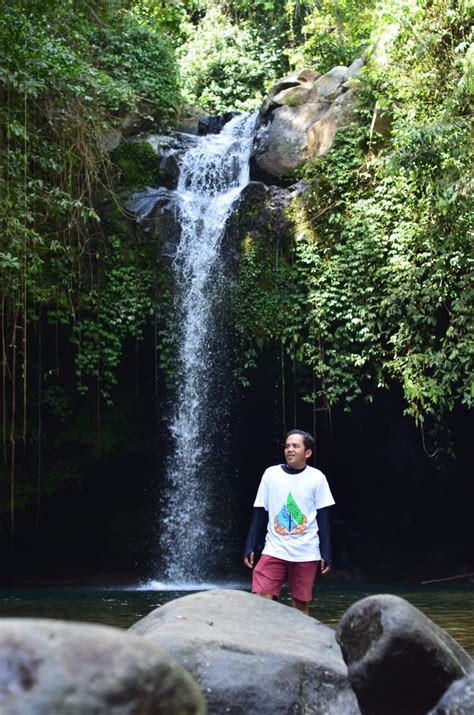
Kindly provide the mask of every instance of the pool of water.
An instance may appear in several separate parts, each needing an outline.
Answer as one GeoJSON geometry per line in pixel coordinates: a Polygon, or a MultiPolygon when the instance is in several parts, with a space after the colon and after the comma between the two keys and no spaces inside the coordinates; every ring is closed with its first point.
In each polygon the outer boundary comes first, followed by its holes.
{"type": "MultiPolygon", "coordinates": [[[[99,587],[51,587],[12,589],[4,588],[0,590],[0,617],[13,617],[57,618],[66,620],[85,621],[127,628],[154,609],[175,598],[206,588],[219,586],[215,584],[188,584],[185,590],[181,587],[165,587],[156,581],[148,584],[99,587]]],[[[377,593],[392,593],[406,599],[454,637],[470,654],[474,656],[474,588],[469,585],[444,587],[434,586],[411,586],[387,584],[332,584],[328,582],[316,588],[315,597],[310,609],[312,616],[334,628],[347,608],[361,598],[377,593]]],[[[248,585],[232,583],[220,586],[248,590],[248,585]]],[[[283,592],[281,600],[285,603],[291,602],[287,592],[283,592]]]]}

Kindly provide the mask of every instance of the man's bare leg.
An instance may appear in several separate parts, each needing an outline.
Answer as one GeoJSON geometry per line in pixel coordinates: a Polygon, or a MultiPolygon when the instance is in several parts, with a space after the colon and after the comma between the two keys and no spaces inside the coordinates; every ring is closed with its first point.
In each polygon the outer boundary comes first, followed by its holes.
{"type": "Polygon", "coordinates": [[[257,595],[264,598],[272,600],[273,598],[272,594],[268,593],[258,593],[255,595],[257,595]]]}
{"type": "Polygon", "coordinates": [[[309,602],[299,600],[293,597],[292,598],[292,606],[303,613],[309,616],[309,602]]]}

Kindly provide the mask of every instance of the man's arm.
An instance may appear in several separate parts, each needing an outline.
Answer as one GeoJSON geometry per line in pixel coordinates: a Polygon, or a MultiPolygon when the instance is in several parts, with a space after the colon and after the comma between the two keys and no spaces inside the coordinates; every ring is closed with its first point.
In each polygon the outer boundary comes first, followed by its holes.
{"type": "Polygon", "coordinates": [[[317,511],[317,518],[319,533],[321,557],[321,573],[324,574],[329,572],[332,566],[331,540],[330,535],[329,507],[325,507],[317,511]]]}
{"type": "Polygon", "coordinates": [[[260,546],[263,540],[263,535],[266,530],[268,522],[268,512],[262,507],[254,507],[253,514],[244,549],[244,564],[249,568],[253,568],[256,548],[260,546]]]}

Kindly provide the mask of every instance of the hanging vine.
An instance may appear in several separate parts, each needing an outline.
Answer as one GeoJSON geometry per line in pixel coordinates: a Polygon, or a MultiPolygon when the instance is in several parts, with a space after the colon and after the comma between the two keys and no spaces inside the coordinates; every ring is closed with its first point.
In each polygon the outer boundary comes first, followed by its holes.
{"type": "Polygon", "coordinates": [[[8,473],[11,531],[14,535],[17,500],[36,499],[36,524],[40,524],[41,493],[44,488],[42,445],[42,401],[62,419],[69,413],[65,370],[58,371],[65,351],[76,346],[77,391],[86,398],[92,381],[96,382],[96,414],[99,434],[103,402],[110,405],[123,343],[129,333],[139,338],[148,318],[147,308],[152,300],[149,273],[138,270],[136,257],[124,250],[99,273],[96,255],[107,255],[109,239],[101,229],[96,207],[108,199],[118,206],[116,192],[118,176],[106,146],[111,132],[120,135],[123,118],[146,102],[146,111],[157,127],[166,128],[179,98],[176,69],[172,53],[160,33],[129,12],[126,3],[103,3],[91,14],[89,2],[64,3],[53,0],[46,5],[14,0],[1,9],[0,28],[4,41],[0,50],[0,99],[5,110],[0,118],[0,190],[1,350],[2,431],[4,470],[0,472],[0,488],[8,473]],[[36,487],[17,477],[19,439],[25,453],[35,443],[37,451],[36,487]],[[43,333],[53,326],[55,350],[42,354],[43,333]],[[37,385],[38,412],[30,406],[32,387],[37,385]],[[160,66],[160,73],[145,69],[160,66]],[[36,328],[38,340],[31,340],[36,328]]]}

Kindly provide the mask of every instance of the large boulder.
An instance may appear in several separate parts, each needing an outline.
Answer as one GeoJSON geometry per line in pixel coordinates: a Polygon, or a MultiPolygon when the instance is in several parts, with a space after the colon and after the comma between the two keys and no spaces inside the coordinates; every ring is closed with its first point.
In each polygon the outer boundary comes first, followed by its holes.
{"type": "Polygon", "coordinates": [[[363,65],[363,61],[359,58],[349,67],[338,66],[321,76],[310,70],[305,70],[291,74],[276,83],[265,100],[260,111],[260,127],[256,137],[254,152],[254,161],[260,171],[270,175],[283,176],[290,173],[313,157],[325,155],[332,146],[337,128],[348,122],[354,92],[349,85],[349,80],[356,76],[363,65]]]}
{"type": "Polygon", "coordinates": [[[416,608],[403,599],[392,595],[376,595],[360,600],[348,609],[339,623],[336,636],[348,668],[350,682],[356,694],[363,715],[425,715],[436,703],[453,681],[467,674],[472,668],[472,659],[457,642],[416,608]]]}
{"type": "Polygon", "coordinates": [[[205,699],[191,676],[165,651],[156,645],[115,628],[89,624],[69,623],[51,620],[19,619],[0,619],[0,714],[5,715],[128,715],[135,713],[142,715],[206,715],[205,699]]]}
{"type": "Polygon", "coordinates": [[[226,590],[213,590],[186,596],[168,603],[152,612],[130,628],[132,633],[143,636],[147,641],[166,647],[186,669],[191,672],[207,696],[209,712],[217,714],[230,713],[234,715],[271,715],[297,713],[320,715],[355,715],[359,713],[355,697],[349,686],[345,667],[332,629],[286,606],[242,591],[226,590]]]}

